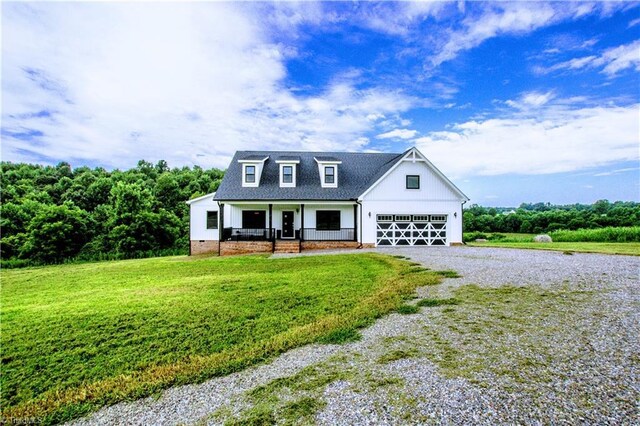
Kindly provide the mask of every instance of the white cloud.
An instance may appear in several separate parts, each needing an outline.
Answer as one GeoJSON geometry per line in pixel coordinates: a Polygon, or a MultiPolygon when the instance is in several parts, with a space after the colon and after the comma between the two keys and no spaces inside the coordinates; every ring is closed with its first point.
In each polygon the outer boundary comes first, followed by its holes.
{"type": "Polygon", "coordinates": [[[437,53],[430,58],[431,65],[435,67],[454,58],[462,51],[468,50],[476,47],[486,40],[500,35],[511,34],[520,34],[530,32],[536,29],[550,24],[566,17],[567,16],[558,12],[551,4],[539,2],[498,2],[487,8],[480,16],[471,15],[462,21],[462,28],[449,31],[444,44],[439,48],[437,53]]]}
{"type": "Polygon", "coordinates": [[[455,5],[454,1],[426,0],[421,1],[392,2],[370,3],[365,3],[366,7],[363,7],[359,14],[354,17],[359,24],[382,33],[393,35],[408,36],[412,36],[412,30],[424,20],[430,17],[438,17],[451,5],[455,5]]]}
{"type": "Polygon", "coordinates": [[[542,107],[555,97],[554,91],[549,91],[545,93],[535,92],[529,92],[525,93],[517,100],[507,100],[505,103],[510,106],[522,110],[527,110],[542,107]]]}
{"type": "Polygon", "coordinates": [[[376,138],[381,139],[404,139],[404,140],[413,138],[417,134],[417,130],[401,129],[394,129],[394,130],[384,133],[377,135],[376,138]]]}
{"type": "Polygon", "coordinates": [[[572,171],[609,164],[620,161],[638,161],[640,156],[638,145],[640,104],[624,106],[573,108],[560,104],[551,106],[546,110],[537,110],[534,114],[526,116],[519,112],[514,115],[457,124],[447,131],[433,132],[415,140],[416,145],[445,172],[453,176],[517,174],[546,174],[572,171]]]}
{"type": "Polygon", "coordinates": [[[40,162],[49,158],[129,168],[142,158],[152,161],[165,158],[172,165],[196,163],[205,166],[226,166],[232,153],[239,149],[361,150],[369,141],[361,135],[377,128],[384,116],[395,116],[411,107],[415,100],[397,91],[376,88],[356,89],[347,79],[331,83],[314,97],[300,97],[282,84],[287,72],[282,62],[292,53],[290,47],[273,42],[260,23],[260,18],[250,4],[208,3],[149,3],[4,4],[2,18],[3,160],[40,162]],[[14,135],[36,130],[44,134],[29,140],[14,135]]]}
{"type": "MultiPolygon", "coordinates": [[[[506,2],[481,3],[481,13],[467,13],[460,27],[452,28],[446,33],[430,39],[430,43],[436,43],[436,50],[428,59],[427,68],[434,68],[447,61],[454,59],[461,52],[475,48],[487,40],[496,37],[528,34],[534,31],[563,21],[579,19],[587,15],[598,13],[603,16],[609,15],[618,9],[623,9],[627,5],[604,2],[547,2],[543,1],[525,2],[514,1],[506,2]],[[444,40],[439,45],[438,40],[444,40]]],[[[587,48],[596,43],[598,39],[591,39],[582,43],[579,48],[587,48]]],[[[557,53],[558,49],[547,49],[546,53],[557,53]]]]}
{"type": "Polygon", "coordinates": [[[578,70],[586,68],[592,69],[595,68],[601,68],[601,72],[611,77],[623,70],[630,68],[640,71],[640,39],[631,43],[604,50],[600,55],[592,55],[573,59],[559,63],[549,67],[537,67],[536,72],[540,74],[544,74],[560,70],[578,70]]]}
{"type": "Polygon", "coordinates": [[[610,176],[628,172],[640,170],[639,169],[638,167],[633,167],[631,168],[627,168],[617,169],[606,172],[602,172],[594,174],[593,176],[597,177],[610,176]]]}

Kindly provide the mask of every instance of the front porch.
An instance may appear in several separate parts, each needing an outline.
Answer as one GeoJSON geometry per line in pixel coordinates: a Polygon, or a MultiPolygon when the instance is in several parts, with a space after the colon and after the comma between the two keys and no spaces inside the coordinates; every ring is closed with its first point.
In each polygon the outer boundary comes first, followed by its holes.
{"type": "MultiPolygon", "coordinates": [[[[220,216],[220,255],[255,253],[297,253],[304,250],[335,248],[357,248],[359,244],[358,234],[359,208],[358,203],[339,202],[320,204],[318,202],[294,204],[288,203],[275,203],[264,204],[245,202],[228,202],[229,217],[220,216]]],[[[222,204],[220,211],[225,211],[222,204]]]]}

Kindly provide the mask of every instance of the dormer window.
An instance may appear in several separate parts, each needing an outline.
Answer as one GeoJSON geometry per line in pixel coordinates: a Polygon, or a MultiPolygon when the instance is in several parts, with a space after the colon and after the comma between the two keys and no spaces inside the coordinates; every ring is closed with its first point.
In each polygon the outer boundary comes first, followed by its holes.
{"type": "Polygon", "coordinates": [[[322,188],[337,188],[339,183],[339,173],[338,166],[343,162],[336,157],[324,156],[319,156],[314,158],[318,165],[319,172],[320,176],[320,181],[322,188]]]}
{"type": "Polygon", "coordinates": [[[248,155],[242,158],[237,161],[242,165],[242,187],[258,187],[260,183],[262,172],[264,168],[264,163],[268,160],[269,156],[255,155],[248,155]]]}
{"type": "Polygon", "coordinates": [[[276,163],[280,164],[279,165],[280,177],[280,187],[296,187],[296,170],[297,166],[300,162],[299,157],[295,156],[281,156],[276,159],[276,163]]]}
{"type": "Polygon", "coordinates": [[[335,182],[335,166],[325,166],[324,169],[324,183],[327,184],[334,184],[335,182]]]}
{"type": "Polygon", "coordinates": [[[283,166],[282,171],[282,182],[285,183],[293,183],[293,166],[283,166]]]}
{"type": "Polygon", "coordinates": [[[256,175],[255,166],[251,165],[247,165],[245,168],[245,182],[248,183],[255,183],[255,177],[256,175]]]}

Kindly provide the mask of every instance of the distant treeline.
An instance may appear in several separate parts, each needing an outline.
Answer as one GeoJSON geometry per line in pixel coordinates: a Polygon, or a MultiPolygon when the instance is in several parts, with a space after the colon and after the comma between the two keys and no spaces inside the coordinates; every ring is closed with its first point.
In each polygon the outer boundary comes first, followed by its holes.
{"type": "Polygon", "coordinates": [[[548,203],[523,203],[517,209],[507,208],[489,208],[473,205],[464,210],[463,221],[465,232],[535,233],[550,232],[560,230],[592,229],[608,227],[624,227],[640,225],[640,203],[600,200],[591,205],[580,204],[564,205],[552,205],[548,203]]]}
{"type": "Polygon", "coordinates": [[[125,171],[83,167],[72,169],[68,162],[50,166],[4,162],[0,163],[1,206],[0,215],[2,264],[6,267],[63,262],[70,259],[93,260],[126,258],[188,252],[189,209],[184,201],[216,190],[224,174],[223,170],[213,169],[204,170],[198,166],[171,169],[163,159],[154,165],[142,159],[135,168],[125,171]]]}
{"type": "MultiPolygon", "coordinates": [[[[185,200],[216,191],[225,172],[217,169],[204,170],[198,166],[171,169],[163,159],[154,165],[141,159],[135,168],[124,171],[99,168],[79,167],[74,169],[67,163],[50,166],[4,162],[0,163],[0,185],[2,202],[0,208],[0,242],[2,266],[8,267],[55,263],[73,260],[102,260],[184,253],[188,250],[189,226],[189,210],[185,200]]],[[[518,209],[502,208],[487,208],[474,205],[464,211],[464,231],[538,233],[566,229],[585,229],[640,225],[640,202],[610,202],[603,200],[590,205],[553,206],[547,203],[523,204],[518,209]]]]}

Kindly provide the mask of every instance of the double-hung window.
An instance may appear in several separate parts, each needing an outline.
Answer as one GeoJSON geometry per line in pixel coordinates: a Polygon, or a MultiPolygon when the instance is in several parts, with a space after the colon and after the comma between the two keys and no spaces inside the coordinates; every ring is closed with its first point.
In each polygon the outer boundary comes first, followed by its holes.
{"type": "Polygon", "coordinates": [[[282,169],[282,182],[285,183],[293,183],[293,166],[283,166],[282,169]]]}
{"type": "Polygon", "coordinates": [[[324,171],[324,180],[325,184],[331,184],[335,183],[335,167],[333,166],[325,166],[324,171]]]}
{"type": "Polygon", "coordinates": [[[252,165],[247,165],[245,168],[245,182],[248,183],[255,183],[256,179],[256,167],[252,165]]]}

